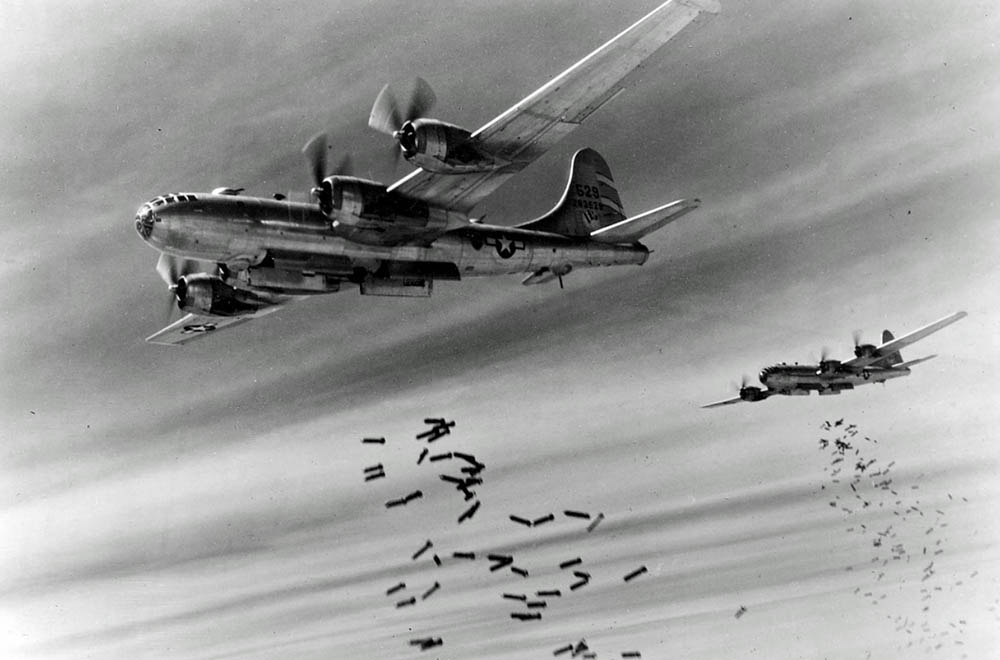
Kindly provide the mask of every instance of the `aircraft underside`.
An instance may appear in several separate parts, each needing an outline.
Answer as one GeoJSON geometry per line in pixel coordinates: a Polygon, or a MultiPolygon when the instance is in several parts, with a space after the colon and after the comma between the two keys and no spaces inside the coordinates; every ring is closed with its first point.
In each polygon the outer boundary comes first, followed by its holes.
{"type": "Polygon", "coordinates": [[[177,238],[163,250],[184,258],[223,264],[228,275],[225,279],[238,287],[296,295],[336,292],[346,283],[362,284],[362,293],[415,295],[407,289],[418,289],[429,294],[429,283],[435,280],[458,280],[470,277],[510,274],[540,274],[548,272],[560,277],[578,268],[619,265],[641,265],[648,257],[648,250],[642,245],[610,245],[509,228],[475,225],[441,235],[430,245],[379,246],[362,244],[325,234],[287,231],[262,224],[244,227],[245,232],[237,236],[226,226],[206,230],[204,224],[185,228],[182,221],[175,220],[177,238]]]}

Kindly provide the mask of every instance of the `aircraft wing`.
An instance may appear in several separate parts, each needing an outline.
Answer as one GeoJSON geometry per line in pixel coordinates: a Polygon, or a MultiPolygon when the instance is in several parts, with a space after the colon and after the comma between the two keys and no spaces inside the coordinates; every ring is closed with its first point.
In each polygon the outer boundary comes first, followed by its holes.
{"type": "Polygon", "coordinates": [[[276,311],[281,305],[276,304],[259,310],[253,313],[237,316],[213,316],[190,313],[147,338],[147,342],[155,344],[170,345],[181,345],[204,336],[215,332],[276,311]]]}
{"type": "Polygon", "coordinates": [[[389,190],[465,213],[469,212],[513,175],[538,158],[592,114],[624,89],[621,81],[653,53],[683,29],[701,12],[719,13],[718,0],[668,0],[631,26],[472,134],[470,142],[477,150],[492,155],[505,165],[489,171],[464,174],[440,174],[419,169],[393,184],[389,190]]]}
{"type": "Polygon", "coordinates": [[[935,358],[938,356],[936,354],[921,358],[908,361],[894,366],[896,368],[900,369],[904,368],[908,368],[935,358]]]}
{"type": "Polygon", "coordinates": [[[843,363],[841,367],[860,369],[877,362],[924,338],[965,317],[968,313],[960,311],[936,321],[919,329],[878,346],[874,356],[862,358],[856,358],[843,363]]]}
{"type": "Polygon", "coordinates": [[[706,409],[713,408],[739,403],[743,401],[742,397],[737,396],[732,398],[724,400],[714,402],[701,406],[702,408],[706,409]]]}

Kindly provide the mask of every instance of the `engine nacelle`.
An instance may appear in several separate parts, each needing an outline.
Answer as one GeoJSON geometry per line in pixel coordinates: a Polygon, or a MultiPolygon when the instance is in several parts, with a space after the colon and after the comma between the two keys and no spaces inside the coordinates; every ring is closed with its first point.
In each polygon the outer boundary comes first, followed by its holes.
{"type": "Polygon", "coordinates": [[[828,375],[836,373],[840,369],[841,362],[837,360],[822,360],[817,371],[817,375],[828,375]]]}
{"type": "Polygon", "coordinates": [[[394,135],[407,161],[426,170],[441,173],[466,173],[492,170],[507,164],[476,149],[469,141],[471,135],[470,131],[458,126],[437,120],[421,118],[405,122],[394,135]]]}
{"type": "Polygon", "coordinates": [[[380,183],[355,177],[343,176],[333,176],[323,180],[323,187],[329,186],[330,196],[329,216],[339,234],[355,242],[384,245],[402,242],[416,236],[423,236],[436,229],[445,229],[447,216],[441,213],[432,213],[427,202],[395,193],[389,193],[386,186],[380,183]]]}
{"type": "Polygon", "coordinates": [[[218,277],[207,273],[197,273],[180,277],[174,290],[179,309],[186,312],[218,316],[236,316],[256,311],[272,303],[251,292],[234,288],[218,277]]]}
{"type": "Polygon", "coordinates": [[[750,386],[745,386],[740,389],[739,395],[742,400],[750,402],[754,402],[766,399],[767,397],[761,388],[750,386]]]}
{"type": "Polygon", "coordinates": [[[338,215],[353,216],[359,218],[376,216],[384,209],[388,195],[386,185],[377,182],[350,176],[331,176],[323,181],[323,188],[329,186],[332,210],[338,215]]]}
{"type": "Polygon", "coordinates": [[[870,344],[863,344],[855,347],[854,353],[857,358],[869,358],[878,356],[877,347],[870,344]]]}

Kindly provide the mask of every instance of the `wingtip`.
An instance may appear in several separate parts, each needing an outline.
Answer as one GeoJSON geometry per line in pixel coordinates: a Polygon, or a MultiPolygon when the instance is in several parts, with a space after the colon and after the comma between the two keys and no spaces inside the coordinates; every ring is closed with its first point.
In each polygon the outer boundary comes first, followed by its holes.
{"type": "Polygon", "coordinates": [[[163,341],[159,341],[158,338],[161,333],[157,333],[145,339],[146,343],[155,345],[164,346],[177,346],[180,345],[174,342],[163,341]]]}

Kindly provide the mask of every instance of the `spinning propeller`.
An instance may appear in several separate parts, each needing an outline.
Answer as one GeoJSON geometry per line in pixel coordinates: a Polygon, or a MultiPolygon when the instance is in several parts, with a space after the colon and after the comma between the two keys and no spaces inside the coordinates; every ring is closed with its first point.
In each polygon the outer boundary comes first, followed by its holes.
{"type": "Polygon", "coordinates": [[[739,383],[732,381],[729,382],[731,389],[737,392],[741,392],[743,390],[748,386],[750,379],[746,374],[743,374],[739,383]]]}
{"type": "Polygon", "coordinates": [[[166,315],[169,319],[174,303],[180,304],[184,299],[186,294],[186,282],[184,276],[206,271],[201,262],[174,256],[162,252],[156,266],[156,271],[167,285],[173,297],[170,301],[166,315]]]}
{"type": "Polygon", "coordinates": [[[854,355],[859,358],[869,358],[876,357],[879,355],[876,345],[865,343],[861,343],[861,330],[856,330],[851,334],[854,342],[854,355]]]}
{"type": "Polygon", "coordinates": [[[302,153],[306,157],[314,186],[309,193],[318,200],[322,211],[326,214],[330,213],[333,207],[332,190],[332,185],[325,179],[329,176],[345,175],[350,173],[351,167],[351,159],[350,154],[344,155],[331,172],[327,173],[327,151],[329,150],[328,141],[326,133],[321,132],[311,138],[303,148],[302,153]]]}
{"type": "MultiPolygon", "coordinates": [[[[426,81],[417,76],[413,91],[408,101],[405,112],[400,112],[400,107],[389,85],[384,86],[375,101],[367,124],[375,130],[393,137],[403,152],[416,152],[416,130],[411,121],[425,115],[436,102],[436,95],[426,81]]],[[[396,162],[398,162],[400,151],[394,149],[396,162]]]]}

